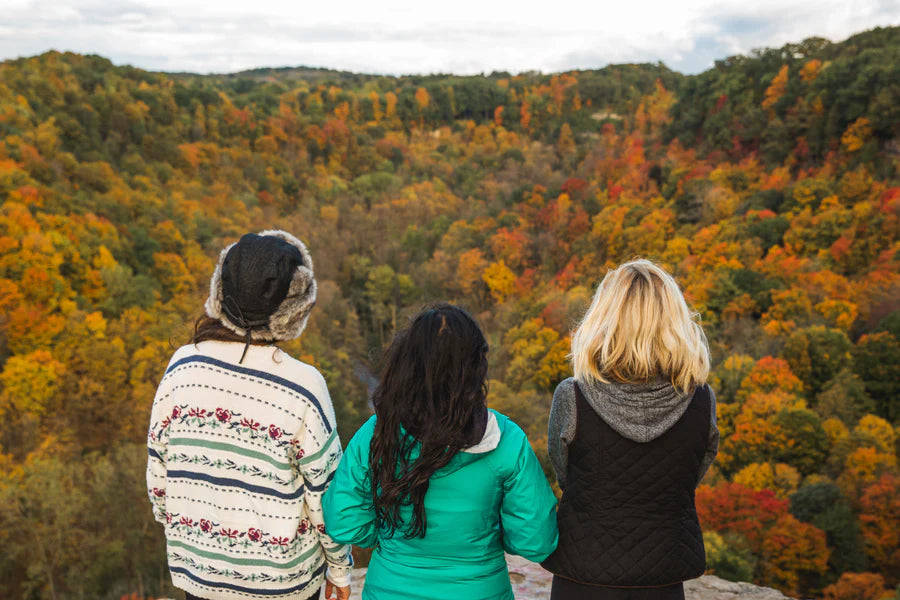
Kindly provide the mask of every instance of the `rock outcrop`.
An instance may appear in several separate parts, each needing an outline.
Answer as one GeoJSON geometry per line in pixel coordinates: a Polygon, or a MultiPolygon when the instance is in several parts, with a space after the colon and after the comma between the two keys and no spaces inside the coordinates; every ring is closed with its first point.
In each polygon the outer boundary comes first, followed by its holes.
{"type": "MultiPolygon", "coordinates": [[[[745,583],[730,582],[714,576],[708,575],[685,583],[686,600],[791,600],[776,590],[745,583]]],[[[517,600],[548,600],[550,591],[551,575],[536,564],[516,556],[507,556],[512,586],[517,600]]],[[[353,574],[353,593],[350,600],[359,600],[364,582],[366,569],[356,569],[353,574]]]]}
{"type": "Polygon", "coordinates": [[[741,599],[752,600],[791,600],[780,592],[771,588],[763,587],[743,582],[731,582],[712,575],[707,575],[698,579],[685,583],[685,593],[686,599],[695,600],[737,600],[741,599]]]}

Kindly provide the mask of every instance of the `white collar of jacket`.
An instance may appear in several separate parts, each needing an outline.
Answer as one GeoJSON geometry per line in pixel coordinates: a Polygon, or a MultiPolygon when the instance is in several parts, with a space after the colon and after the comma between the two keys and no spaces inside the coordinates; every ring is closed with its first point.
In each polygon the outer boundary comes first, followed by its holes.
{"type": "Polygon", "coordinates": [[[462,452],[477,454],[489,452],[495,449],[499,444],[501,436],[501,432],[495,415],[492,411],[488,411],[488,418],[484,434],[480,442],[473,446],[463,449],[462,452]]]}

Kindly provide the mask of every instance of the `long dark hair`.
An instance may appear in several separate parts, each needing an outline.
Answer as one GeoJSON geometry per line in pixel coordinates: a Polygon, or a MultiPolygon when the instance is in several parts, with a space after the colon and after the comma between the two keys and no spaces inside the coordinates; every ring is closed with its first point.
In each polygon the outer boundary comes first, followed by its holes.
{"type": "Polygon", "coordinates": [[[484,434],[487,418],[486,400],[487,343],[477,323],[464,309],[448,304],[439,304],[425,310],[413,318],[407,328],[397,334],[385,353],[385,364],[382,376],[373,398],[377,419],[370,447],[369,459],[372,499],[377,524],[390,535],[402,529],[406,538],[424,536],[427,528],[424,500],[431,476],[450,461],[460,450],[478,443],[484,434]],[[400,515],[401,507],[412,505],[412,520],[404,525],[400,515]],[[412,455],[418,447],[418,456],[412,455]]]}

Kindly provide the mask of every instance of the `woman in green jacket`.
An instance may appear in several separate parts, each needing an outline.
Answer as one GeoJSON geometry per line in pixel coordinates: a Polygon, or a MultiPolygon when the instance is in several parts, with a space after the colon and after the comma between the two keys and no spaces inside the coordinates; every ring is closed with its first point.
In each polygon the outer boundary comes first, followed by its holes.
{"type": "Polygon", "coordinates": [[[487,344],[477,324],[463,309],[450,305],[439,305],[417,315],[408,328],[397,335],[386,352],[384,373],[374,395],[375,413],[352,438],[323,501],[326,531],[335,542],[374,548],[363,592],[363,600],[513,600],[504,551],[540,562],[554,550],[557,542],[556,501],[523,431],[508,418],[486,407],[487,344]]]}

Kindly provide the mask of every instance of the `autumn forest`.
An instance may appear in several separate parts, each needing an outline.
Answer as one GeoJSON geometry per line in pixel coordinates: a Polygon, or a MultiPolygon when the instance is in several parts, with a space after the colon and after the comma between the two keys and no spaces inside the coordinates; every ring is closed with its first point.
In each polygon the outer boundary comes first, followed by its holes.
{"type": "Polygon", "coordinates": [[[432,300],[458,301],[476,315],[490,340],[489,403],[524,427],[552,482],[545,435],[553,387],[569,375],[569,335],[607,269],[637,255],[659,261],[676,276],[709,336],[722,442],[718,459],[696,494],[712,574],[780,589],[789,595],[837,600],[894,598],[900,576],[900,27],[873,29],[836,44],[820,38],[724,59],[697,76],[684,76],[660,64],[628,64],[578,72],[388,77],[306,68],[262,69],[230,75],[162,74],[116,65],[101,57],[52,53],[0,63],[0,548],[0,597],[32,600],[177,597],[168,579],[163,532],[153,521],[144,486],[145,436],[154,391],[173,349],[187,341],[207,293],[218,250],[248,231],[283,228],[305,240],[316,263],[319,301],[303,337],[282,347],[323,371],[345,443],[370,413],[367,395],[378,372],[381,348],[411,313],[432,300]]]}

